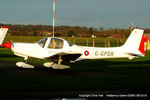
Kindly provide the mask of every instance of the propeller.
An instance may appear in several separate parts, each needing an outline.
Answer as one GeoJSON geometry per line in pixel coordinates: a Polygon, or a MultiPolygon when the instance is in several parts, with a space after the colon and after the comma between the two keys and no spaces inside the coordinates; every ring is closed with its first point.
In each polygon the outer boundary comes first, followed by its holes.
{"type": "Polygon", "coordinates": [[[9,43],[5,43],[2,45],[1,46],[6,48],[11,49],[12,42],[7,42],[9,43]]]}

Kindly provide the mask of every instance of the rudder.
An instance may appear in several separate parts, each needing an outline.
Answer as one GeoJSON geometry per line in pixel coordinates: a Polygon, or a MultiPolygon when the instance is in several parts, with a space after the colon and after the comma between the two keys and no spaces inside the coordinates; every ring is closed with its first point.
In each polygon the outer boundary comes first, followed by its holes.
{"type": "Polygon", "coordinates": [[[126,51],[124,52],[135,54],[136,55],[145,56],[144,41],[144,30],[140,29],[134,29],[131,33],[129,37],[123,46],[123,49],[126,51]]]}

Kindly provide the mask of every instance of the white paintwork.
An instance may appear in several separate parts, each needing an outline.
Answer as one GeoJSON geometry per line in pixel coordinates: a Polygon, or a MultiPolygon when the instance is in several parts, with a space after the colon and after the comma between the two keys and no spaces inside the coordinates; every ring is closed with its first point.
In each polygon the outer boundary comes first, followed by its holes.
{"type": "Polygon", "coordinates": [[[25,68],[32,69],[34,68],[34,66],[27,64],[23,62],[17,62],[16,65],[21,68],[25,68]]]}
{"type": "Polygon", "coordinates": [[[50,68],[54,63],[55,62],[49,62],[42,64],[46,67],[50,68]]]}
{"type": "MultiPolygon", "coordinates": [[[[69,46],[69,43],[65,40],[61,38],[55,38],[51,37],[47,38],[46,42],[44,46],[45,47],[41,47],[38,43],[12,43],[12,48],[11,48],[15,55],[26,58],[29,57],[31,57],[39,59],[45,59],[53,56],[57,54],[62,54],[63,52],[63,55],[72,54],[81,54],[81,56],[77,59],[75,61],[83,60],[88,59],[98,59],[115,58],[127,58],[132,59],[136,57],[141,57],[145,55],[139,51],[140,44],[142,40],[142,35],[143,37],[144,31],[141,29],[134,29],[129,37],[123,46],[119,47],[104,48],[96,47],[91,47],[79,46],[75,45],[69,46]],[[63,47],[59,49],[55,49],[49,48],[48,47],[49,44],[52,39],[58,39],[63,41],[63,47]]],[[[54,65],[50,65],[44,64],[49,67],[53,67],[54,69],[58,68],[59,70],[60,65],[52,66],[54,65]]],[[[65,65],[60,66],[63,68],[64,66],[65,65]]],[[[144,48],[145,47],[141,48],[144,49],[144,48]]]]}
{"type": "Polygon", "coordinates": [[[5,37],[7,33],[8,29],[9,28],[3,27],[1,28],[0,29],[0,46],[2,44],[5,37]]]}
{"type": "Polygon", "coordinates": [[[70,67],[70,66],[58,64],[53,64],[51,67],[54,69],[69,69],[70,67]]]}
{"type": "Polygon", "coordinates": [[[131,59],[138,56],[132,56],[134,55],[143,56],[144,56],[139,50],[139,48],[143,34],[144,34],[144,31],[140,29],[134,29],[129,37],[123,46],[119,47],[104,48],[92,47],[87,47],[79,46],[74,48],[73,50],[78,50],[75,52],[81,52],[83,55],[78,59],[77,58],[77,62],[79,60],[88,59],[98,59],[113,58],[127,58],[131,59]],[[87,56],[83,53],[86,51],[90,52],[89,53],[89,55],[87,56]],[[132,54],[133,54],[133,55],[129,55],[132,54]]]}
{"type": "Polygon", "coordinates": [[[50,67],[54,69],[69,69],[70,67],[70,66],[58,64],[56,64],[53,62],[46,62],[48,63],[44,63],[43,65],[48,68],[50,68],[50,67]]]}

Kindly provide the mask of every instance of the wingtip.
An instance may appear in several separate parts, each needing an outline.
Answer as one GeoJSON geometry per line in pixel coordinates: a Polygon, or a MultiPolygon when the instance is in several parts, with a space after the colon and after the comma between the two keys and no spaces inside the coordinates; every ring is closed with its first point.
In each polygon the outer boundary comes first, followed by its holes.
{"type": "Polygon", "coordinates": [[[3,28],[7,28],[8,29],[10,27],[4,26],[0,27],[3,28]]]}

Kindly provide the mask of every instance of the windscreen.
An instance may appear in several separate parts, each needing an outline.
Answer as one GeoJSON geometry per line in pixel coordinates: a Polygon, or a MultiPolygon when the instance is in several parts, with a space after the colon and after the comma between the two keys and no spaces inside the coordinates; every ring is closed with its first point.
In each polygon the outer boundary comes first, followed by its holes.
{"type": "Polygon", "coordinates": [[[37,43],[42,47],[43,49],[47,40],[47,38],[46,38],[39,40],[37,43]]]}

